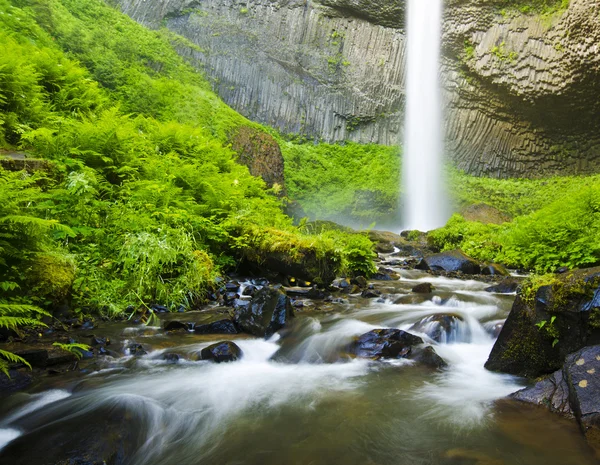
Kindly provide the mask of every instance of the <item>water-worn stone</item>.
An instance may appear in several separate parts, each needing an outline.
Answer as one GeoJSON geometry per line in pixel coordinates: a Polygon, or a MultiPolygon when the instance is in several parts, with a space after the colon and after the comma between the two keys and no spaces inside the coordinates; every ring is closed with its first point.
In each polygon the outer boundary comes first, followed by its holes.
{"type": "Polygon", "coordinates": [[[431,283],[425,282],[426,283],[421,283],[415,286],[410,290],[415,293],[427,294],[432,293],[433,289],[433,287],[431,283]]]}
{"type": "Polygon", "coordinates": [[[569,391],[568,386],[564,378],[562,370],[559,370],[548,377],[538,382],[533,386],[525,388],[510,395],[513,399],[542,406],[546,407],[551,411],[568,417],[573,418],[573,412],[569,403],[569,391]]]}
{"type": "Polygon", "coordinates": [[[236,334],[239,332],[235,324],[232,320],[227,319],[223,319],[207,324],[195,325],[194,330],[195,334],[236,334]]]}
{"type": "Polygon", "coordinates": [[[437,354],[432,346],[428,346],[420,350],[415,350],[409,355],[409,359],[410,359],[416,362],[420,365],[436,369],[441,369],[447,367],[447,363],[437,354]]]}
{"type": "Polygon", "coordinates": [[[188,322],[184,322],[176,320],[172,320],[170,321],[166,321],[164,324],[164,329],[165,331],[186,330],[186,331],[192,329],[192,325],[188,322]]]}
{"type": "Polygon", "coordinates": [[[499,264],[493,263],[484,265],[481,269],[481,275],[500,276],[510,276],[509,271],[503,266],[499,264]]]}
{"type": "Polygon", "coordinates": [[[280,288],[266,287],[256,293],[250,302],[248,306],[236,308],[234,320],[238,327],[243,331],[258,337],[269,337],[277,331],[285,326],[294,316],[293,308],[289,298],[280,288]]]}
{"type": "Polygon", "coordinates": [[[350,351],[359,357],[369,358],[374,359],[389,358],[393,359],[398,358],[406,358],[411,352],[413,346],[424,343],[421,338],[399,329],[376,329],[362,335],[356,339],[351,346],[350,351]]]}
{"type": "Polygon", "coordinates": [[[480,274],[480,265],[476,261],[459,250],[450,251],[434,254],[426,257],[417,265],[417,269],[437,271],[454,272],[458,272],[459,271],[466,274],[480,274]]]}
{"type": "Polygon", "coordinates": [[[410,330],[424,333],[437,342],[449,342],[453,340],[453,335],[458,331],[458,326],[463,320],[461,316],[453,314],[437,314],[428,316],[411,326],[410,330]]]}
{"type": "Polygon", "coordinates": [[[236,361],[242,357],[243,353],[239,347],[234,343],[230,341],[223,341],[209,346],[201,350],[200,357],[201,360],[210,360],[219,363],[236,361]]]}
{"type": "Polygon", "coordinates": [[[522,281],[518,279],[511,277],[507,277],[499,283],[495,285],[490,286],[484,289],[487,292],[503,294],[511,294],[517,291],[520,286],[522,281]]]}
{"type": "Polygon", "coordinates": [[[552,275],[548,284],[534,286],[530,283],[524,283],[521,294],[517,296],[510,313],[485,365],[487,369],[525,376],[534,377],[554,372],[562,366],[567,355],[588,345],[600,344],[600,308],[594,299],[600,288],[600,267],[582,270],[576,270],[560,275],[552,275]]]}

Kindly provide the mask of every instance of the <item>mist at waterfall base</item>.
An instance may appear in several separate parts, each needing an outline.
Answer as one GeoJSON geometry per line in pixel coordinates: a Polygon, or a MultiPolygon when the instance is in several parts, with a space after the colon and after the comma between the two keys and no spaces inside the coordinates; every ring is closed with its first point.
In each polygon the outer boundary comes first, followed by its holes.
{"type": "Polygon", "coordinates": [[[407,15],[407,33],[406,96],[404,150],[402,167],[403,191],[402,230],[414,229],[427,231],[443,226],[448,218],[448,210],[443,178],[442,107],[439,77],[442,23],[442,0],[409,0],[407,15]]]}

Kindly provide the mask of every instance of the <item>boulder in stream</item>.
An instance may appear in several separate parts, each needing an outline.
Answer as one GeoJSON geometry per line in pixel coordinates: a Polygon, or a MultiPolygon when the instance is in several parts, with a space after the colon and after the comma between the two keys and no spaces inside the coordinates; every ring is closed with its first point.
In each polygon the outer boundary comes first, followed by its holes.
{"type": "Polygon", "coordinates": [[[350,352],[359,357],[375,359],[388,358],[394,359],[397,358],[406,358],[411,352],[412,346],[422,344],[423,340],[419,337],[398,329],[375,329],[359,336],[352,345],[350,352]]]}
{"type": "Polygon", "coordinates": [[[488,287],[484,289],[486,292],[504,294],[511,294],[517,291],[521,284],[521,280],[511,277],[507,277],[497,284],[488,287]]]}
{"type": "Polygon", "coordinates": [[[542,406],[553,412],[569,418],[575,417],[590,444],[600,459],[600,379],[598,375],[600,371],[600,345],[586,347],[569,355],[561,369],[539,381],[535,385],[519,391],[510,396],[514,399],[542,406]]]}
{"type": "Polygon", "coordinates": [[[211,323],[198,325],[194,326],[194,332],[197,334],[238,334],[238,330],[235,324],[232,320],[227,319],[223,319],[211,323]]]}
{"type": "Polygon", "coordinates": [[[242,358],[243,353],[239,347],[234,343],[230,341],[223,341],[212,345],[211,345],[201,350],[200,355],[200,360],[210,360],[219,363],[236,361],[242,358]]]}
{"type": "Polygon", "coordinates": [[[488,369],[522,376],[533,377],[551,373],[561,368],[567,355],[589,345],[600,344],[600,267],[576,270],[561,275],[553,274],[525,281],[485,365],[488,369]]]}
{"type": "Polygon", "coordinates": [[[510,276],[509,271],[503,266],[499,264],[494,263],[490,263],[485,265],[481,268],[481,275],[500,276],[510,276]]]}
{"type": "Polygon", "coordinates": [[[479,263],[459,250],[453,250],[428,256],[422,259],[416,267],[417,269],[426,270],[452,272],[457,272],[459,271],[466,274],[479,274],[481,270],[479,263]]]}
{"type": "Polygon", "coordinates": [[[417,285],[412,288],[412,292],[417,293],[423,294],[427,294],[432,293],[433,289],[433,287],[431,283],[425,282],[417,285]]]}
{"type": "Polygon", "coordinates": [[[289,297],[280,288],[274,287],[266,287],[258,291],[247,306],[236,308],[234,320],[238,327],[245,332],[259,337],[263,337],[267,338],[286,325],[294,316],[293,308],[289,297]]]}

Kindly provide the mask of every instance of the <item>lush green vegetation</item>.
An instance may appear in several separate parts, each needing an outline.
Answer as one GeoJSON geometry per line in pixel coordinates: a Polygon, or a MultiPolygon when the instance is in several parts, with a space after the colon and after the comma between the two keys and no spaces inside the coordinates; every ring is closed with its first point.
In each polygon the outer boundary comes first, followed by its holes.
{"type": "Polygon", "coordinates": [[[36,315],[68,306],[77,314],[121,315],[128,306],[146,307],[155,302],[173,308],[199,305],[218,274],[234,267],[243,259],[259,262],[274,251],[293,261],[301,261],[304,253],[315,255],[323,266],[336,273],[372,273],[372,245],[366,236],[335,230],[313,232],[293,226],[291,219],[282,213],[283,201],[267,189],[263,181],[250,175],[247,168],[238,164],[227,140],[232,131],[243,125],[264,129],[231,110],[212,93],[200,74],[175,53],[171,43],[183,41],[166,32],[147,30],[96,0],[0,0],[0,41],[4,47],[0,60],[0,146],[7,151],[19,149],[49,161],[44,170],[14,172],[0,169],[0,285],[4,291],[0,307],[0,326],[16,329],[19,325],[38,322],[36,315]]]}
{"type": "Polygon", "coordinates": [[[540,14],[547,15],[562,11],[568,8],[571,0],[505,0],[499,3],[499,7],[507,9],[513,9],[519,11],[520,13],[527,14],[535,13],[540,14]]]}
{"type": "Polygon", "coordinates": [[[326,219],[365,228],[375,221],[378,225],[398,225],[398,193],[400,166],[400,153],[397,147],[391,147],[375,145],[343,144],[298,144],[282,141],[281,146],[286,164],[285,168],[286,184],[290,197],[299,202],[308,216],[312,218],[326,219]]]}

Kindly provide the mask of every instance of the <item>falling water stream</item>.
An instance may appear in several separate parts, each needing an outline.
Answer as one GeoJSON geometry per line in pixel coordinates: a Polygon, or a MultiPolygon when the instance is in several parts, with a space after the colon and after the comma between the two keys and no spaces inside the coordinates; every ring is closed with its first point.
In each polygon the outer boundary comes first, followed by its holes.
{"type": "Polygon", "coordinates": [[[405,124],[403,169],[404,204],[402,225],[404,229],[414,229],[426,231],[443,226],[446,220],[446,201],[444,193],[442,171],[443,158],[441,97],[439,78],[439,70],[442,24],[442,0],[409,0],[407,14],[407,62],[405,124]]]}
{"type": "MultiPolygon", "coordinates": [[[[233,336],[245,355],[241,361],[225,364],[184,360],[185,355],[230,336],[202,336],[191,333],[167,334],[160,329],[111,324],[96,330],[112,337],[114,350],[120,350],[133,341],[152,348],[146,356],[99,360],[85,377],[48,381],[29,392],[4,399],[0,404],[0,463],[41,465],[60,450],[71,451],[86,438],[86,450],[117,440],[122,442],[115,462],[136,465],[262,464],[342,465],[474,465],[588,465],[594,462],[576,425],[539,409],[501,399],[523,385],[519,378],[488,372],[482,367],[494,342],[493,329],[506,318],[514,296],[493,295],[482,290],[487,284],[431,276],[419,271],[400,270],[401,280],[376,283],[386,297],[378,302],[352,294],[345,303],[314,302],[298,312],[293,327],[269,340],[233,336]],[[353,338],[373,328],[398,327],[424,337],[449,364],[444,370],[432,370],[406,360],[376,361],[347,358],[346,348],[353,338]],[[418,296],[409,289],[426,280],[436,286],[433,295],[418,296]],[[183,355],[179,363],[169,364],[162,357],[166,351],[183,355]],[[440,330],[440,316],[451,323],[440,330]]],[[[201,313],[186,314],[193,322],[201,313]]]]}

